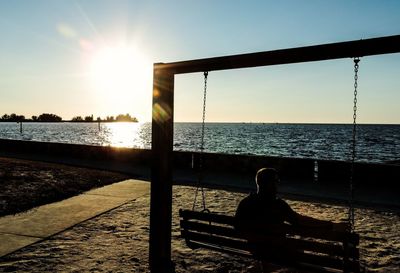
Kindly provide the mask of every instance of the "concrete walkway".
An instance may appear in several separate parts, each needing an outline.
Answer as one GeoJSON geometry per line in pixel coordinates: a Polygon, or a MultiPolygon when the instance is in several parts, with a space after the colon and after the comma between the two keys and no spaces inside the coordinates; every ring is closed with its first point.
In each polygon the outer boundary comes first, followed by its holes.
{"type": "Polygon", "coordinates": [[[37,242],[63,231],[75,225],[113,209],[139,197],[149,194],[150,190],[150,183],[138,180],[131,179],[89,191],[77,196],[61,201],[41,206],[20,214],[7,216],[0,218],[0,257],[37,242]]]}

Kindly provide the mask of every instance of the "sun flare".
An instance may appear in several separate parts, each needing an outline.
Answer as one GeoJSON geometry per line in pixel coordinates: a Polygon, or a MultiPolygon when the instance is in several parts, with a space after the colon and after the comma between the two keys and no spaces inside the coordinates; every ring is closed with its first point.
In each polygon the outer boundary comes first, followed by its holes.
{"type": "Polygon", "coordinates": [[[140,96],[144,96],[147,91],[151,90],[151,63],[143,53],[133,47],[123,46],[117,46],[113,47],[105,47],[94,52],[90,65],[90,74],[92,82],[95,88],[96,97],[100,97],[100,99],[108,103],[112,103],[116,106],[122,106],[140,96]]]}

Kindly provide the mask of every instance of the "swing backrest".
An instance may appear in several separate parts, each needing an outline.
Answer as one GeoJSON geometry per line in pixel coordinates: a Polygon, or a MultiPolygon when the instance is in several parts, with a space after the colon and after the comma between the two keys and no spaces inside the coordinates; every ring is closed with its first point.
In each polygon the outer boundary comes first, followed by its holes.
{"type": "MultiPolygon", "coordinates": [[[[321,230],[298,228],[284,224],[276,230],[270,230],[269,234],[285,232],[286,236],[282,238],[275,236],[255,235],[266,244],[281,245],[296,251],[296,255],[291,255],[290,260],[284,261],[280,260],[270,262],[285,265],[285,263],[309,270],[318,271],[333,272],[339,270],[345,272],[360,272],[359,259],[359,237],[356,233],[346,232],[325,231],[321,230]]],[[[205,248],[215,250],[220,252],[258,259],[265,259],[262,257],[257,257],[252,254],[251,246],[245,238],[234,229],[234,217],[220,214],[198,212],[190,210],[180,210],[181,235],[185,239],[187,246],[193,249],[200,248],[205,248]]]]}

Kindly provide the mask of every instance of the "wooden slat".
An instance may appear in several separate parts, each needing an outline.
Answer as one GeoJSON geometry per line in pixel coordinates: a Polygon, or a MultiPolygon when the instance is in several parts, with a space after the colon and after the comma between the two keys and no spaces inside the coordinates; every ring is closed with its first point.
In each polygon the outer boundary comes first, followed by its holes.
{"type": "Polygon", "coordinates": [[[209,249],[225,253],[239,256],[248,258],[252,258],[254,259],[253,255],[250,252],[246,251],[241,251],[237,249],[230,249],[226,247],[222,247],[218,245],[214,245],[206,243],[198,242],[191,241],[190,243],[192,247],[191,246],[192,249],[203,248],[209,249]]]}
{"type": "Polygon", "coordinates": [[[358,244],[359,239],[357,234],[346,232],[341,232],[329,230],[325,230],[316,228],[310,228],[298,227],[287,225],[285,225],[284,230],[290,235],[298,235],[300,236],[314,238],[327,240],[331,241],[342,242],[347,241],[345,242],[350,242],[354,244],[358,244]]]}
{"type": "Polygon", "coordinates": [[[314,252],[337,256],[342,256],[344,255],[344,251],[342,246],[341,245],[337,245],[326,243],[315,241],[309,241],[301,239],[287,238],[286,240],[288,244],[292,246],[297,249],[305,250],[314,252]]]}
{"type": "Polygon", "coordinates": [[[306,253],[299,253],[297,258],[299,262],[316,265],[329,268],[339,269],[343,269],[343,261],[340,259],[327,256],[318,255],[306,253]]]}
{"type": "Polygon", "coordinates": [[[179,215],[185,219],[193,219],[205,221],[210,221],[221,224],[234,225],[235,221],[233,216],[224,215],[212,213],[202,212],[187,210],[181,210],[183,209],[179,210],[179,215]]]}
{"type": "Polygon", "coordinates": [[[209,223],[195,222],[182,220],[180,223],[181,224],[181,228],[198,231],[213,234],[221,235],[230,237],[245,238],[239,234],[234,228],[230,226],[226,226],[214,225],[214,222],[210,225],[209,223]]]}
{"type": "Polygon", "coordinates": [[[191,241],[207,243],[214,245],[220,246],[221,248],[224,247],[245,251],[249,251],[249,244],[244,240],[239,240],[226,237],[216,236],[213,235],[194,232],[189,231],[185,231],[183,234],[185,238],[191,241]]]}

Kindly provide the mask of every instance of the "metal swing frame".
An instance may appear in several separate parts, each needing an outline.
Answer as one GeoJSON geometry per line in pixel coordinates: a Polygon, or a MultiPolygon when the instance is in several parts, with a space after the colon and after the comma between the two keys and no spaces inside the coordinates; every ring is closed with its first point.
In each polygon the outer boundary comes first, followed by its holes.
{"type": "Polygon", "coordinates": [[[400,35],[344,42],[262,52],[203,59],[169,63],[154,63],[153,76],[152,137],[151,195],[150,212],[150,231],[149,254],[150,272],[155,273],[173,273],[173,264],[171,260],[171,237],[172,215],[172,172],[174,105],[174,76],[178,74],[245,68],[274,65],[351,58],[394,53],[400,53],[400,35]]]}

